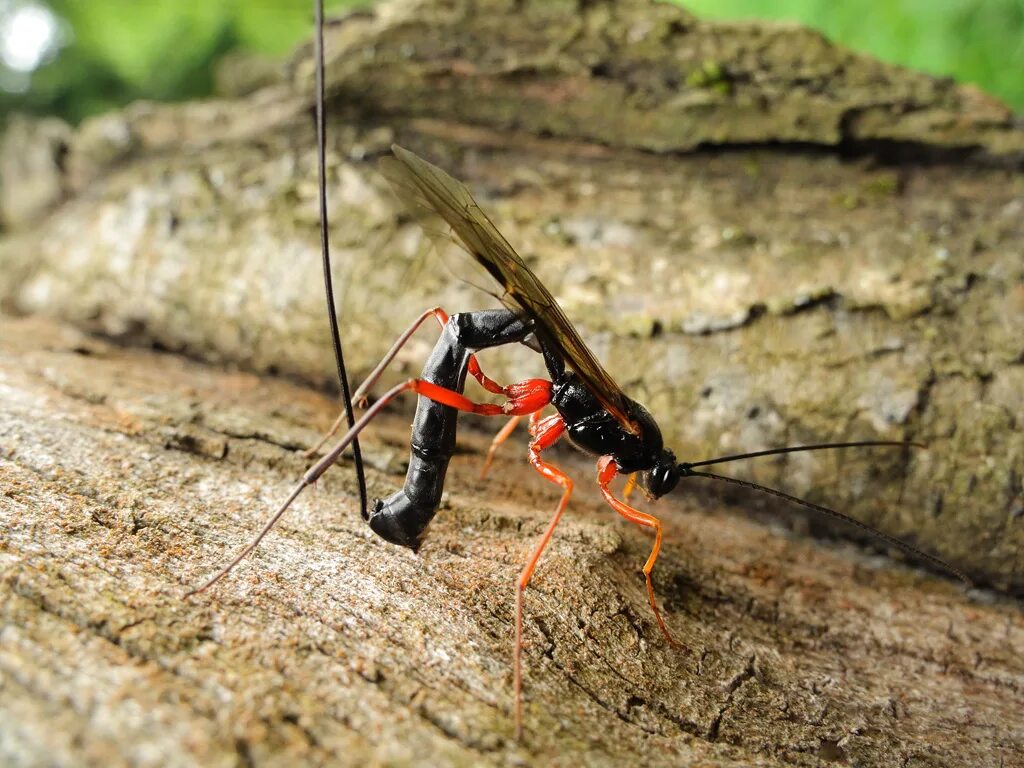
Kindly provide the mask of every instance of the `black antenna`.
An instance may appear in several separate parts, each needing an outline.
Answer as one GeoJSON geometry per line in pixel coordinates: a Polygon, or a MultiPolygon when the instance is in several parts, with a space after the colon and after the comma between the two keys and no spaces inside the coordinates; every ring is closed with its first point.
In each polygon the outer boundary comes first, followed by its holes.
{"type": "MultiPolygon", "coordinates": [[[[348,425],[350,429],[354,426],[352,399],[344,361],[334,297],[329,248],[327,200],[326,194],[325,105],[323,34],[323,0],[315,0],[315,15],[316,109],[316,123],[317,131],[320,226],[324,279],[327,307],[338,376],[348,425]]],[[[352,443],[353,458],[358,482],[362,517],[368,519],[367,489],[360,447],[357,438],[352,443]]]]}
{"type": "MultiPolygon", "coordinates": [[[[693,471],[689,468],[695,464],[680,464],[681,476],[694,476],[708,478],[767,493],[849,524],[872,535],[901,550],[955,576],[969,586],[974,585],[965,573],[943,560],[897,538],[850,516],[832,509],[756,483],[714,473],[693,471]]],[[[760,456],[774,451],[754,453],[760,456]]],[[[795,449],[780,449],[777,453],[795,449]]],[[[833,444],[824,447],[833,447],[838,444],[833,444]]],[[[699,464],[715,463],[708,461],[699,464]]]]}
{"type": "Polygon", "coordinates": [[[685,462],[680,464],[680,468],[685,471],[693,467],[710,465],[758,457],[796,452],[857,447],[911,447],[927,449],[926,445],[921,443],[905,441],[858,441],[854,442],[802,445],[786,447],[720,457],[694,462],[685,462]]]}

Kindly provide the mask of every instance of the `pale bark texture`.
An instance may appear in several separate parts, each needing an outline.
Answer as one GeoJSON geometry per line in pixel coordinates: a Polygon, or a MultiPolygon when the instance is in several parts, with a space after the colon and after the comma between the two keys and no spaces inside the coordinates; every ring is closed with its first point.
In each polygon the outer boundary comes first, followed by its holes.
{"type": "MultiPolygon", "coordinates": [[[[566,453],[555,455],[579,480],[580,489],[538,572],[527,600],[526,735],[521,745],[512,740],[510,681],[514,579],[557,498],[522,461],[506,460],[488,481],[477,478],[486,435],[467,433],[453,468],[449,495],[419,556],[380,542],[358,517],[351,466],[346,462],[307,494],[252,558],[210,593],[185,601],[181,596],[241,546],[305,467],[297,449],[311,442],[331,417],[332,401],[291,384],[116,346],[37,319],[0,321],[2,388],[2,628],[0,650],[0,762],[23,765],[270,765],[340,761],[350,764],[756,765],[1007,766],[1024,764],[1020,711],[1024,671],[1024,626],[1017,605],[844,548],[794,538],[683,498],[665,502],[666,546],[655,576],[668,621],[687,653],[667,646],[654,623],[639,572],[651,540],[607,511],[585,483],[593,466],[566,453]]],[[[387,418],[366,441],[372,493],[386,493],[398,483],[407,440],[406,419],[387,418]]]]}
{"type": "MultiPolygon", "coordinates": [[[[523,442],[508,445],[492,479],[476,478],[488,433],[463,428],[446,501],[418,557],[377,540],[359,518],[350,463],[342,462],[223,586],[185,603],[179,596],[244,542],[306,466],[300,453],[332,419],[333,401],[299,385],[330,386],[333,372],[319,273],[309,50],[300,50],[274,83],[248,94],[183,105],[136,104],[73,129],[56,121],[12,123],[0,150],[0,301],[8,312],[55,316],[0,321],[0,492],[3,625],[0,636],[0,760],[24,764],[411,764],[1024,766],[1024,624],[1015,595],[1024,591],[1024,133],[1014,115],[979,91],[872,61],[797,27],[707,24],[674,7],[644,2],[430,2],[382,4],[329,27],[330,198],[346,354],[358,378],[421,310],[439,303],[450,311],[494,305],[493,286],[460,261],[434,256],[375,168],[395,140],[464,179],[501,229],[550,287],[623,387],[656,415],[680,456],[695,459],[785,444],[861,439],[926,441],[929,450],[810,454],[720,469],[831,505],[952,561],[994,592],[975,591],[854,548],[804,539],[740,516],[698,480],[653,507],[668,526],[655,580],[669,623],[690,652],[668,648],[652,620],[639,571],[652,542],[601,505],[591,486],[593,464],[565,449],[551,454],[577,478],[577,495],[537,574],[527,603],[527,737],[514,744],[509,720],[513,581],[558,497],[521,459],[523,442]]],[[[386,496],[403,480],[409,403],[366,436],[371,492],[386,496]]],[[[504,382],[541,374],[539,357],[519,348],[483,356],[486,372],[504,382]]],[[[400,357],[389,382],[417,372],[434,337],[424,330],[400,357]]],[[[740,510],[792,520],[791,508],[742,495],[740,510]]]]}

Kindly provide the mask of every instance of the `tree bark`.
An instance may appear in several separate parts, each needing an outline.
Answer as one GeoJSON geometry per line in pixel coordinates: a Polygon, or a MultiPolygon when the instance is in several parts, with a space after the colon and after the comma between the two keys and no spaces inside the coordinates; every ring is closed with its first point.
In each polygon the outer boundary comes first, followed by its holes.
{"type": "MultiPolygon", "coordinates": [[[[382,543],[359,518],[351,467],[346,463],[306,494],[255,554],[210,593],[183,601],[182,594],[241,547],[305,468],[299,452],[331,418],[333,401],[282,380],[216,369],[171,355],[128,349],[37,319],[0,321],[2,480],[2,632],[0,636],[0,753],[7,764],[192,765],[314,763],[380,764],[731,765],[1020,765],[1024,759],[1019,717],[1024,676],[1024,626],[1017,606],[852,550],[791,537],[683,498],[665,503],[666,546],[655,573],[659,598],[685,653],[666,645],[649,610],[640,570],[651,540],[611,515],[584,481],[594,467],[566,452],[554,454],[579,480],[577,494],[527,593],[526,736],[519,746],[511,740],[510,683],[514,579],[556,499],[523,462],[505,461],[488,481],[476,478],[487,436],[468,433],[453,464],[449,495],[419,556],[382,543]]],[[[406,421],[390,415],[366,439],[371,492],[384,493],[398,483],[407,446],[406,421]]]]}
{"type": "MultiPolygon", "coordinates": [[[[332,26],[333,216],[349,356],[363,373],[419,308],[439,303],[456,310],[486,303],[487,297],[422,255],[421,239],[379,179],[373,163],[397,137],[480,189],[500,227],[534,264],[620,380],[664,423],[668,443],[693,459],[788,443],[890,438],[925,442],[929,453],[805,454],[737,469],[741,475],[842,509],[958,564],[980,582],[1017,592],[1024,586],[1024,370],[1023,217],[1018,166],[1024,135],[1009,112],[969,89],[881,64],[835,47],[801,28],[707,25],[671,6],[644,3],[469,5],[431,2],[387,5],[332,26]]],[[[89,122],[64,142],[58,129],[13,131],[6,151],[7,169],[44,166],[38,146],[64,149],[27,201],[61,188],[71,196],[35,226],[20,226],[1,246],[0,298],[21,311],[48,311],[109,334],[145,338],[201,357],[328,382],[332,368],[317,294],[313,141],[308,118],[310,60],[300,51],[283,82],[240,100],[171,106],[141,105],[89,122]]],[[[495,368],[505,378],[522,374],[521,359],[495,368]]],[[[7,170],[4,189],[17,189],[25,178],[7,170]]]]}
{"type": "MultiPolygon", "coordinates": [[[[319,284],[310,59],[301,49],[277,83],[248,96],[180,105],[138,104],[76,127],[14,123],[0,152],[4,236],[0,243],[0,302],[10,311],[53,315],[99,337],[33,319],[2,321],[4,586],[2,753],[27,761],[193,763],[316,761],[615,764],[1010,765],[1021,762],[1022,625],[1018,605],[833,546],[811,543],[730,515],[696,481],[659,506],[669,528],[655,580],[672,626],[691,651],[677,655],[657,634],[637,572],[651,542],[607,514],[586,487],[592,464],[558,452],[579,482],[572,510],[543,561],[528,603],[528,738],[516,747],[508,721],[512,581],[555,498],[509,450],[499,478],[474,479],[485,436],[464,429],[446,503],[419,558],[376,541],[356,515],[349,466],[331,474],[237,574],[210,596],[181,603],[180,592],[238,548],[304,467],[298,454],[331,419],[327,399],[263,374],[276,372],[322,388],[333,373],[319,284]],[[113,344],[149,343],[235,372],[113,344]]],[[[918,439],[930,450],[806,455],[728,468],[730,473],[827,503],[955,562],[979,581],[1013,593],[1024,588],[1024,297],[1023,132],[1009,111],[972,89],[881,64],[796,27],[707,24],[674,7],[645,3],[386,3],[329,27],[333,240],[347,359],[364,374],[420,309],[439,304],[452,312],[494,303],[433,258],[374,168],[396,139],[469,183],[503,232],[550,287],[625,389],[654,413],[682,457],[696,459],[777,445],[857,439],[918,439]]],[[[400,482],[408,435],[397,415],[368,436],[372,489],[384,496],[400,482]]],[[[504,382],[538,373],[537,356],[521,350],[484,357],[486,372],[504,382]]],[[[417,372],[432,341],[425,331],[400,359],[394,378],[417,372]]]]}

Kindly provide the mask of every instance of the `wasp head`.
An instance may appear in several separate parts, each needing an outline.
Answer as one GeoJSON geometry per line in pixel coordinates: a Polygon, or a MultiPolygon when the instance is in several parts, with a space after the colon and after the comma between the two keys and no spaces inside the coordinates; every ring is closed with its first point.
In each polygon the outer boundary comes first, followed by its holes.
{"type": "Polygon", "coordinates": [[[664,448],[658,456],[653,466],[642,473],[640,482],[643,488],[651,498],[656,499],[672,491],[676,486],[680,478],[679,466],[675,456],[672,451],[664,448]]]}

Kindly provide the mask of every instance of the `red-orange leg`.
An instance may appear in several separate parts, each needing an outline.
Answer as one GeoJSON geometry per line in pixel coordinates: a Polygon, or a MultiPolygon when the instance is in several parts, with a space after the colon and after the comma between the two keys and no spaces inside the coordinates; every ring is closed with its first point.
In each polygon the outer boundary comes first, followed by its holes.
{"type": "Polygon", "coordinates": [[[637,484],[638,473],[634,472],[629,475],[623,490],[623,499],[628,502],[630,497],[635,489],[637,484]]]}
{"type": "Polygon", "coordinates": [[[484,389],[492,393],[497,394],[502,393],[504,388],[498,383],[486,376],[482,371],[476,359],[475,355],[471,355],[469,359],[467,368],[469,373],[477,380],[484,389]]]}
{"type": "Polygon", "coordinates": [[[516,620],[514,654],[514,708],[516,739],[520,738],[522,730],[522,685],[521,662],[523,639],[523,622],[524,592],[536,568],[537,564],[557,525],[568,503],[573,487],[573,481],[559,469],[540,458],[540,453],[559,439],[566,429],[565,421],[557,414],[541,419],[539,410],[532,413],[530,420],[530,431],[532,438],[529,448],[529,461],[540,474],[550,482],[560,485],[563,489],[562,497],[550,522],[527,562],[517,581],[516,604],[516,620]]]}
{"type": "MultiPolygon", "coordinates": [[[[496,394],[501,394],[504,388],[499,384],[485,375],[481,369],[475,355],[471,355],[469,359],[467,368],[470,375],[474,377],[486,391],[496,394]]],[[[440,307],[436,307],[425,314],[433,314],[442,329],[448,321],[449,317],[448,313],[440,307]]]]}
{"type": "Polygon", "coordinates": [[[635,509],[614,497],[608,487],[618,470],[613,458],[609,456],[603,456],[597,462],[599,488],[602,494],[608,504],[626,519],[639,525],[655,529],[655,542],[650,555],[643,568],[650,604],[660,628],[669,644],[678,648],[686,648],[673,638],[664,621],[656,603],[651,574],[660,550],[662,539],[662,523],[658,518],[635,509]]]}
{"type": "Polygon", "coordinates": [[[495,436],[492,441],[480,473],[480,477],[484,478],[487,474],[492,463],[495,455],[500,445],[507,441],[516,428],[523,417],[520,415],[512,417],[507,423],[495,436]]]}
{"type": "MultiPolygon", "coordinates": [[[[402,333],[375,368],[354,393],[351,400],[360,407],[365,407],[368,393],[401,349],[425,321],[433,316],[443,329],[449,318],[448,313],[439,306],[425,311],[402,333]]],[[[488,391],[495,394],[503,394],[503,387],[483,373],[475,357],[471,355],[468,365],[468,372],[488,391]]],[[[304,453],[307,457],[316,454],[320,449],[340,428],[346,417],[343,410],[325,435],[311,448],[304,453]]]]}
{"type": "Polygon", "coordinates": [[[550,381],[540,379],[524,382],[504,388],[507,399],[504,404],[480,403],[471,400],[462,394],[421,379],[413,379],[406,383],[404,390],[411,390],[436,402],[456,408],[457,410],[489,416],[500,415],[525,415],[533,413],[543,408],[549,400],[550,381]]]}

